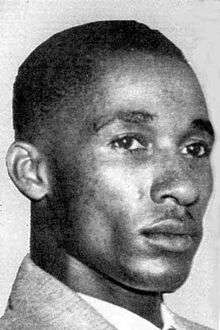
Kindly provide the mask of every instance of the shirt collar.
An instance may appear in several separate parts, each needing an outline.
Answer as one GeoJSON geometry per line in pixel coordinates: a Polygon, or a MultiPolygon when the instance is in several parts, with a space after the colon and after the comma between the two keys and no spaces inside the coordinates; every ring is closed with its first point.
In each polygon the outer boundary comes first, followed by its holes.
{"type": "MultiPolygon", "coordinates": [[[[157,327],[147,320],[132,312],[125,309],[121,307],[105,301],[80,293],[78,293],[81,297],[97,310],[108,322],[115,326],[119,330],[146,330],[144,329],[153,330],[160,330],[157,327]]],[[[171,328],[175,328],[175,323],[173,313],[163,304],[161,304],[161,309],[162,317],[164,325],[163,330],[167,330],[171,328]]]]}

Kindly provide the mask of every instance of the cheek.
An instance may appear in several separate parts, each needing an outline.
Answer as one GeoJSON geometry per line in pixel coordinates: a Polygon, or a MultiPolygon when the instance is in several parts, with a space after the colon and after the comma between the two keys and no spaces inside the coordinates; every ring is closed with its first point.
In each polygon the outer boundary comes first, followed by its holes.
{"type": "Polygon", "coordinates": [[[205,167],[207,168],[201,169],[202,168],[196,170],[194,175],[195,181],[194,181],[200,192],[198,202],[194,205],[193,205],[191,209],[195,216],[201,219],[202,220],[206,211],[207,207],[213,188],[213,180],[211,168],[210,166],[205,167]]]}
{"type": "Polygon", "coordinates": [[[123,167],[107,167],[105,166],[100,169],[99,176],[103,186],[106,193],[111,195],[112,202],[118,205],[122,205],[128,210],[133,210],[134,213],[138,212],[143,202],[146,203],[147,194],[149,197],[149,193],[152,180],[152,175],[148,172],[143,176],[143,170],[136,169],[123,167]]]}
{"type": "Polygon", "coordinates": [[[117,167],[118,168],[102,168],[101,172],[101,176],[105,184],[109,191],[115,192],[117,195],[123,198],[127,197],[128,201],[132,198],[137,199],[139,198],[139,191],[137,182],[135,181],[130,172],[131,171],[126,171],[125,169],[121,169],[117,167]]]}
{"type": "Polygon", "coordinates": [[[208,201],[212,192],[213,188],[213,177],[212,173],[211,166],[207,166],[207,168],[202,174],[201,172],[198,178],[201,194],[203,200],[208,201]]]}

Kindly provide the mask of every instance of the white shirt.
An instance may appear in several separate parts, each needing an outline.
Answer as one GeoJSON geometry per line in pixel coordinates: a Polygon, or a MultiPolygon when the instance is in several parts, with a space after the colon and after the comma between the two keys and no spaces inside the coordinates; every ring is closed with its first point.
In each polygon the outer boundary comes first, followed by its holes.
{"type": "MultiPolygon", "coordinates": [[[[154,325],[150,322],[136,314],[126,309],[108,302],[98,299],[81,293],[77,293],[85,300],[94,308],[110,323],[119,330],[158,330],[159,328],[154,325]]],[[[161,304],[161,310],[162,318],[164,325],[163,330],[167,330],[171,328],[175,328],[172,312],[163,304],[161,304]]]]}

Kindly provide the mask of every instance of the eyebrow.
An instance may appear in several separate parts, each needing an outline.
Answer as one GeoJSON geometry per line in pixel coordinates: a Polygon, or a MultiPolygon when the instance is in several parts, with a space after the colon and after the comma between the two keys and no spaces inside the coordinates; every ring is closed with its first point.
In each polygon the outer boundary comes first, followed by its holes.
{"type": "Polygon", "coordinates": [[[215,134],[214,129],[210,121],[209,120],[201,119],[195,119],[192,123],[192,125],[191,123],[192,128],[199,129],[199,130],[207,132],[213,139],[214,141],[215,137],[215,134]]]}
{"type": "Polygon", "coordinates": [[[104,115],[97,118],[96,122],[93,123],[94,129],[97,132],[102,128],[107,125],[108,125],[116,120],[121,120],[125,122],[132,123],[141,124],[145,124],[150,122],[153,121],[154,117],[156,117],[156,115],[150,113],[145,111],[119,111],[109,117],[104,116],[104,115]]]}
{"type": "MultiPolygon", "coordinates": [[[[158,115],[150,113],[146,111],[119,111],[112,115],[113,116],[108,116],[102,115],[96,119],[96,120],[93,124],[95,132],[97,132],[102,128],[107,125],[108,125],[116,120],[121,120],[125,122],[132,123],[141,124],[145,124],[153,121],[156,116],[158,115]]],[[[207,133],[212,137],[213,141],[215,140],[215,134],[214,129],[210,121],[206,119],[202,119],[201,118],[193,120],[190,126],[194,129],[199,129],[197,130],[203,131],[207,133]]]]}

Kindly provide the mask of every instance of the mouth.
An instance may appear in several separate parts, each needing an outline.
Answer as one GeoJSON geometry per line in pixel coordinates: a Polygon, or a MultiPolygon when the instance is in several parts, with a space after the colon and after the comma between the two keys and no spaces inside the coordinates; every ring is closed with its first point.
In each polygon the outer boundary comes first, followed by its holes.
{"type": "Polygon", "coordinates": [[[189,250],[195,249],[200,241],[202,236],[202,232],[194,222],[191,223],[182,221],[179,219],[173,218],[175,219],[166,219],[162,220],[155,224],[142,230],[143,235],[147,241],[147,243],[158,248],[173,252],[185,252],[189,250]]]}

